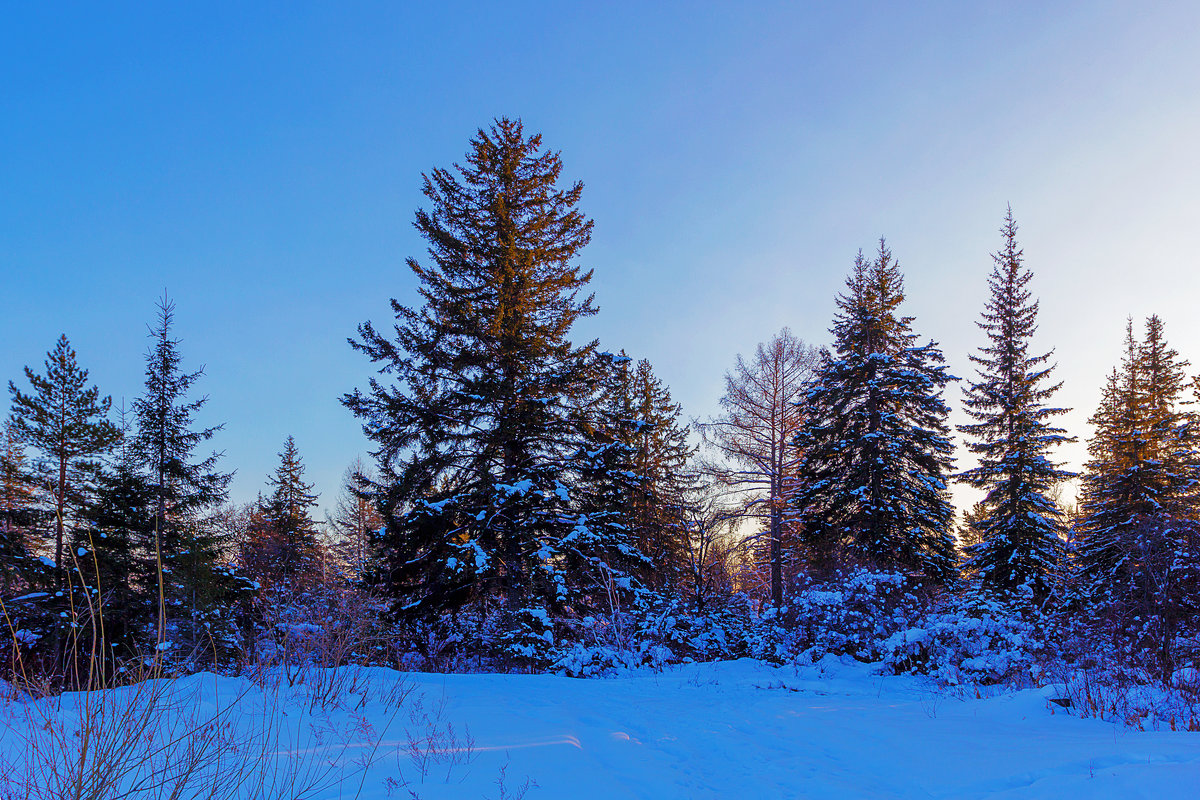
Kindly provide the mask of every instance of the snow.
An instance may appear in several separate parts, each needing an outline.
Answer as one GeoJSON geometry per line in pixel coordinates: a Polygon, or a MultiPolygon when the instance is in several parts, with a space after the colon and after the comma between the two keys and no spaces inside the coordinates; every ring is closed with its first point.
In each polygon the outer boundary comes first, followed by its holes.
{"type": "Polygon", "coordinates": [[[522,496],[529,492],[533,486],[533,481],[527,478],[518,481],[513,484],[496,484],[497,491],[509,496],[515,495],[522,496]]]}
{"type": "MultiPolygon", "coordinates": [[[[876,667],[830,656],[809,667],[777,667],[751,660],[686,665],[660,672],[634,671],[612,679],[584,680],[553,675],[407,674],[377,668],[361,671],[349,699],[323,717],[302,686],[275,689],[285,700],[274,702],[246,680],[199,674],[176,682],[199,697],[177,707],[217,709],[238,698],[234,725],[251,726],[255,708],[287,717],[277,759],[314,756],[347,772],[341,787],[329,787],[314,797],[354,796],[360,782],[365,800],[415,796],[426,799],[502,796],[497,783],[503,769],[506,795],[512,797],[527,778],[537,783],[528,798],[866,798],[915,797],[998,798],[1133,798],[1190,797],[1200,783],[1200,735],[1133,731],[1107,722],[1071,717],[1049,701],[1051,690],[1025,690],[983,698],[947,695],[910,676],[880,676],[876,667]],[[399,713],[381,698],[404,682],[413,690],[399,713]],[[378,757],[363,775],[353,774],[367,751],[378,757]]],[[[20,761],[19,702],[3,707],[8,725],[0,725],[0,754],[20,761]]],[[[68,695],[50,713],[68,714],[79,702],[68,695]]]]}

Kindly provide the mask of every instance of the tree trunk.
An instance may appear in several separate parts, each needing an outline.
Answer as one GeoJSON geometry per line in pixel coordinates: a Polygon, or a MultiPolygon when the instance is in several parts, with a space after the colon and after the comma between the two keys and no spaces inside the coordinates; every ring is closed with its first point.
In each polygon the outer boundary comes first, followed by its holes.
{"type": "Polygon", "coordinates": [[[783,604],[782,565],[782,522],[778,502],[771,502],[770,523],[771,582],[772,600],[775,609],[781,608],[783,604]]]}

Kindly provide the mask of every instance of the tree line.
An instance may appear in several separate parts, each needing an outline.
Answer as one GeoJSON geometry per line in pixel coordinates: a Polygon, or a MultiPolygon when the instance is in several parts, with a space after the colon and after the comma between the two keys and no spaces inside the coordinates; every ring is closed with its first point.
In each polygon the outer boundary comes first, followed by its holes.
{"type": "Polygon", "coordinates": [[[355,464],[324,537],[309,513],[317,501],[290,436],[264,497],[235,513],[224,506],[230,475],[219,470],[219,454],[200,454],[217,431],[193,422],[205,399],[188,399],[200,372],[184,372],[173,332],[173,305],[164,299],[150,340],[144,394],[115,420],[63,337],[47,358],[43,375],[26,368],[26,390],[10,382],[11,413],[0,446],[3,589],[14,654],[40,641],[61,673],[71,652],[100,640],[122,652],[243,649],[266,625],[264,610],[308,602],[331,584],[383,598],[380,615],[404,629],[443,630],[469,623],[508,658],[534,660],[576,621],[676,598],[699,613],[743,596],[765,609],[784,610],[795,587],[860,567],[898,572],[936,593],[977,593],[1029,611],[1064,613],[1106,624],[1130,653],[1156,652],[1155,669],[1169,672],[1179,659],[1179,640],[1196,633],[1199,430],[1192,404],[1200,389],[1152,316],[1139,334],[1130,321],[1123,360],[1106,381],[1077,506],[1059,505],[1059,486],[1076,477],[1054,460],[1055,448],[1074,439],[1057,424],[1053,354],[1032,349],[1039,313],[1011,209],[1005,216],[978,325],[987,338],[961,391],[969,422],[957,428],[977,465],[956,472],[947,394],[954,382],[937,342],[922,339],[905,309],[904,277],[885,241],[853,261],[825,349],[806,345],[786,329],[727,372],[719,415],[691,426],[648,361],[572,338],[576,322],[598,312],[580,256],[593,225],[580,209],[583,185],[563,181],[561,158],[515,120],[502,118],[473,136],[463,163],[422,176],[427,205],[414,215],[427,255],[407,260],[421,299],[411,307],[392,299],[389,326],[364,322],[348,344],[370,362],[375,374],[341,398],[372,444],[372,465],[355,464]],[[948,487],[956,480],[982,491],[984,497],[957,522],[948,487]]]}
{"type": "Polygon", "coordinates": [[[164,296],[150,330],[143,393],[112,417],[112,402],[93,385],[64,334],[47,355],[41,372],[25,368],[25,389],[9,381],[11,412],[0,430],[0,576],[9,673],[36,674],[70,685],[87,685],[79,670],[155,660],[185,668],[231,659],[246,649],[254,624],[263,622],[262,603],[278,595],[299,596],[312,588],[314,574],[330,560],[352,569],[356,555],[348,549],[364,541],[363,528],[375,524],[373,512],[344,497],[328,521],[330,529],[345,531],[335,548],[324,543],[310,512],[317,502],[292,436],[284,441],[279,467],[267,482],[268,494],[241,508],[227,503],[231,474],[220,469],[221,453],[202,451],[222,426],[200,427],[194,418],[208,399],[193,392],[203,370],[185,371],[174,329],[175,304],[164,296]]]}

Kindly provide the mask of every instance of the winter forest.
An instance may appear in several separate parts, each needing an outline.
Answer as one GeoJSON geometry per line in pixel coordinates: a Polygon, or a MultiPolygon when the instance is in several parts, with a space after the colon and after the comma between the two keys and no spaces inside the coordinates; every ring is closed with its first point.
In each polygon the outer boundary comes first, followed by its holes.
{"type": "MultiPolygon", "coordinates": [[[[783,275],[777,285],[747,271],[745,305],[766,321],[734,358],[716,358],[703,328],[729,338],[748,318],[695,289],[707,279],[639,255],[633,268],[597,246],[621,203],[641,225],[616,234],[717,250],[726,232],[679,225],[649,186],[671,182],[658,162],[677,149],[689,173],[722,172],[690,149],[704,129],[725,130],[708,108],[660,141],[647,132],[689,98],[695,72],[665,64],[598,104],[594,120],[646,90],[645,106],[601,147],[630,173],[593,189],[594,150],[570,139],[551,112],[560,98],[520,92],[473,95],[481,74],[543,80],[559,45],[490,49],[454,74],[458,99],[430,95],[396,130],[424,125],[422,115],[471,109],[449,151],[460,154],[408,172],[403,226],[416,245],[387,255],[392,281],[371,287],[372,308],[387,309],[329,334],[308,306],[280,336],[296,339],[302,360],[240,333],[240,309],[199,326],[197,288],[288,306],[290,273],[155,272],[156,284],[103,276],[119,288],[82,312],[70,275],[23,267],[35,210],[22,217],[0,197],[5,331],[33,327],[21,306],[57,333],[26,357],[24,338],[0,408],[0,799],[1192,797],[1200,786],[1200,355],[1188,309],[1194,288],[1154,283],[1161,311],[1126,298],[1138,267],[1066,275],[1029,233],[1048,205],[996,200],[986,247],[945,234],[957,275],[924,273],[902,229],[877,231],[829,217],[795,223],[795,242],[824,225],[842,260],[817,259],[804,287],[833,311],[817,320],[783,275]],[[271,361],[278,392],[240,410],[266,431],[296,424],[283,407],[303,391],[320,396],[362,440],[349,464],[307,445],[327,422],[314,416],[280,437],[276,448],[214,416],[224,391],[271,361]],[[1101,353],[1107,372],[1098,386],[1072,386],[1066,328],[1101,353]],[[635,326],[606,271],[642,271],[654,320],[635,326]],[[141,375],[136,395],[103,381],[112,357],[141,375]],[[678,378],[718,387],[708,407],[693,408],[678,378]],[[274,467],[268,474],[240,462],[251,445],[274,467]],[[117,329],[145,329],[139,351],[117,329]],[[954,318],[954,342],[929,317],[954,318]],[[650,346],[648,325],[678,349],[650,346]],[[341,473],[336,491],[314,474],[341,473]]],[[[252,53],[254,68],[223,84],[196,61],[179,74],[216,81],[181,129],[211,114],[223,124],[181,151],[228,157],[250,136],[241,125],[278,114],[270,150],[299,161],[289,127],[305,107],[327,142],[339,141],[341,105],[306,102],[332,88],[373,102],[387,94],[306,71],[305,56],[248,34],[194,55],[252,53]],[[297,92],[260,109],[230,87],[261,81],[297,92]]],[[[232,235],[229,250],[280,247],[272,229],[320,228],[286,196],[309,191],[336,199],[325,207],[351,239],[379,232],[363,204],[313,175],[257,195],[253,176],[196,165],[238,188],[259,239],[240,239],[199,212],[193,228],[166,227],[177,251],[232,235]]],[[[614,63],[661,46],[666,54],[707,39],[708,23],[644,12],[652,42],[627,29],[570,40],[580,63],[614,63]]],[[[802,74],[771,79],[804,83],[815,120],[846,114],[833,95],[883,97],[925,66],[926,52],[903,52],[893,84],[872,59],[879,94],[802,74]]],[[[947,199],[843,166],[865,208],[868,194],[894,194],[889,217],[952,216],[947,199]]],[[[343,41],[336,21],[314,14],[303,34],[338,45],[320,63],[352,60],[371,40],[365,22],[343,41]]],[[[485,25],[398,38],[449,70],[446,42],[467,51],[485,25]]],[[[930,150],[979,183],[997,178],[972,171],[998,151],[930,136],[930,150]]],[[[96,159],[100,183],[118,183],[123,164],[167,164],[168,140],[96,159]]],[[[709,221],[738,229],[739,243],[793,223],[763,216],[748,219],[737,193],[709,221]]],[[[385,174],[393,166],[361,140],[348,140],[336,171],[385,174]]],[[[769,194],[769,168],[711,178],[719,198],[741,179],[769,194]]],[[[1054,216],[1042,228],[1078,238],[1078,218],[1094,222],[1095,205],[1054,216]]],[[[754,25],[767,53],[814,48],[754,25]]],[[[143,62],[127,86],[153,86],[154,65],[168,65],[170,46],[143,62]]],[[[76,75],[75,109],[118,72],[98,70],[93,84],[76,75]]],[[[858,29],[857,20],[802,14],[815,31],[858,29]]],[[[718,15],[749,61],[741,12],[718,15]]],[[[904,161],[903,119],[877,157],[904,161]]],[[[760,100],[741,72],[703,73],[760,100]]],[[[1069,175],[1069,159],[1047,160],[1043,188],[1069,175]]],[[[926,75],[930,86],[952,87],[952,57],[926,75]]],[[[1148,145],[1114,174],[1152,171],[1148,145]]],[[[330,269],[332,283],[354,281],[352,256],[330,269]]],[[[33,153],[37,140],[4,139],[0,150],[33,153]]],[[[911,156],[940,192],[933,156],[911,156]]],[[[150,229],[128,239],[148,252],[162,243],[150,229]]],[[[117,220],[74,198],[80,218],[117,220]]],[[[796,193],[827,193],[819,171],[796,193]]],[[[179,164],[155,174],[175,194],[179,164]]],[[[980,108],[957,95],[965,119],[980,108]]]]}
{"type": "Polygon", "coordinates": [[[979,324],[989,344],[971,356],[973,375],[959,380],[905,309],[904,273],[885,241],[853,257],[825,348],[808,345],[785,328],[727,371],[721,415],[691,427],[648,361],[571,337],[576,320],[597,312],[578,258],[592,234],[580,183],[564,178],[561,158],[518,120],[501,117],[474,135],[462,162],[423,175],[426,204],[414,218],[429,251],[407,262],[422,287],[419,308],[392,301],[395,319],[363,323],[348,344],[363,359],[364,382],[340,398],[374,445],[370,460],[351,464],[334,514],[314,520],[315,497],[292,436],[256,503],[226,503],[229,473],[209,444],[219,431],[193,422],[205,399],[175,337],[175,300],[160,299],[145,356],[145,393],[120,410],[90,382],[66,335],[9,390],[11,411],[3,427],[2,496],[5,678],[43,692],[75,691],[134,677],[373,665],[429,672],[533,672],[597,678],[630,669],[745,658],[786,665],[843,656],[958,687],[1036,687],[1059,681],[1066,709],[1139,727],[1200,730],[1200,417],[1193,409],[1200,387],[1157,316],[1126,324],[1126,344],[1103,388],[1078,501],[1064,502],[1055,449],[1072,435],[1056,425],[1054,356],[1037,348],[1038,304],[1011,208],[1002,220],[979,324]],[[971,421],[957,430],[978,464],[958,472],[948,413],[959,387],[971,421]],[[983,491],[982,500],[957,516],[948,491],[955,480],[983,491]]]}

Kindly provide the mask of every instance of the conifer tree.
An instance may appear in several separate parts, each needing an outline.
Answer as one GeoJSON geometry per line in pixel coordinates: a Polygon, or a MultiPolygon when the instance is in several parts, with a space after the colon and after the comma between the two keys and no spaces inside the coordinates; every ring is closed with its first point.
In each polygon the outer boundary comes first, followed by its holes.
{"type": "Polygon", "coordinates": [[[33,392],[24,394],[10,381],[13,423],[19,439],[39,451],[41,458],[35,469],[36,483],[50,498],[54,514],[54,562],[60,572],[68,568],[64,558],[64,534],[75,515],[83,509],[102,456],[119,440],[119,430],[105,418],[111,405],[111,397],[100,398],[96,386],[87,387],[88,371],[80,368],[66,335],[62,335],[45,360],[45,375],[38,375],[26,366],[25,373],[33,392]]]}
{"type": "Polygon", "coordinates": [[[77,553],[75,574],[85,592],[93,597],[93,602],[85,606],[93,617],[91,627],[105,654],[123,658],[142,650],[147,643],[143,635],[152,627],[154,606],[153,592],[155,565],[148,545],[153,540],[155,519],[153,496],[136,453],[128,419],[122,407],[119,420],[122,439],[111,462],[100,474],[95,499],[72,534],[71,548],[77,553]]]}
{"type": "Polygon", "coordinates": [[[824,354],[804,403],[805,418],[795,442],[802,456],[797,507],[802,511],[803,537],[829,566],[844,558],[873,566],[918,572],[938,583],[953,577],[956,553],[949,527],[954,517],[945,482],[953,462],[947,422],[948,410],[942,398],[945,384],[953,378],[945,372],[943,355],[934,342],[917,346],[911,318],[898,314],[904,297],[902,275],[882,239],[876,259],[868,262],[860,253],[847,283],[848,292],[838,297],[839,313],[833,324],[834,352],[824,354]]]}
{"type": "Polygon", "coordinates": [[[562,166],[559,154],[543,150],[540,135],[526,136],[520,122],[503,118],[473,137],[464,164],[425,175],[423,191],[431,206],[416,213],[416,227],[428,243],[428,262],[408,259],[424,304],[416,309],[391,301],[396,320],[394,340],[364,322],[351,345],[397,379],[393,385],[373,378],[368,388],[347,394],[342,401],[363,420],[365,433],[375,442],[380,484],[376,490],[386,527],[380,540],[381,580],[405,614],[430,614],[472,601],[499,602],[512,614],[528,606],[547,608],[583,603],[595,586],[579,585],[576,578],[585,572],[597,581],[617,545],[588,521],[571,492],[582,467],[574,459],[587,445],[584,416],[599,380],[595,342],[577,347],[569,338],[574,322],[595,313],[592,296],[583,294],[591,277],[573,262],[590,237],[592,224],[577,208],[583,184],[559,186],[562,166]]]}
{"type": "Polygon", "coordinates": [[[1083,483],[1076,556],[1078,593],[1090,621],[1106,620],[1111,628],[1104,632],[1141,666],[1150,668],[1161,680],[1169,679],[1178,665],[1178,650],[1196,630],[1195,621],[1200,615],[1200,526],[1195,509],[1198,474],[1195,413],[1182,408],[1186,363],[1166,344],[1161,320],[1154,315],[1147,320],[1144,340],[1136,342],[1131,322],[1127,325],[1125,358],[1108,379],[1098,411],[1091,419],[1096,431],[1089,445],[1090,459],[1083,483]]]}
{"type": "Polygon", "coordinates": [[[1127,325],[1124,357],[1121,366],[1108,376],[1098,410],[1090,420],[1095,430],[1089,445],[1089,460],[1081,489],[1081,517],[1078,524],[1077,565],[1085,594],[1091,598],[1124,596],[1135,589],[1138,565],[1132,555],[1139,530],[1148,524],[1160,524],[1172,519],[1181,522],[1195,515],[1192,499],[1195,488],[1195,422],[1180,406],[1186,386],[1185,369],[1187,365],[1165,341],[1161,319],[1154,315],[1146,321],[1145,341],[1139,343],[1134,335],[1132,320],[1127,325]]]}
{"type": "Polygon", "coordinates": [[[319,547],[315,526],[309,511],[316,505],[317,497],[313,492],[313,484],[304,481],[304,466],[293,437],[289,435],[285,441],[283,450],[279,453],[280,463],[268,481],[272,489],[270,496],[259,504],[265,524],[265,538],[258,543],[259,572],[268,574],[288,588],[300,576],[312,572],[319,547]]]}
{"type": "Polygon", "coordinates": [[[688,442],[688,425],[681,423],[682,409],[672,398],[669,389],[655,374],[648,359],[640,359],[628,380],[630,423],[622,427],[623,440],[633,451],[633,472],[638,478],[628,510],[628,526],[635,532],[638,549],[648,558],[652,571],[645,580],[659,589],[675,583],[677,573],[687,568],[685,504],[691,480],[687,472],[688,463],[697,449],[688,442]]]}
{"type": "Polygon", "coordinates": [[[611,527],[610,536],[627,539],[636,546],[639,556],[626,561],[626,567],[635,573],[642,584],[660,590],[673,584],[686,567],[686,537],[683,525],[683,507],[687,481],[683,470],[694,449],[687,443],[687,430],[679,424],[680,407],[671,400],[669,391],[655,375],[648,359],[635,364],[623,351],[618,354],[600,353],[603,376],[585,432],[594,444],[586,446],[576,459],[583,468],[579,497],[588,496],[585,505],[593,524],[604,520],[611,527]]]}
{"type": "Polygon", "coordinates": [[[26,563],[28,552],[26,533],[35,517],[33,489],[26,474],[27,458],[13,419],[7,418],[0,428],[0,593],[7,597],[23,575],[27,574],[26,563]]]}
{"type": "Polygon", "coordinates": [[[225,564],[229,543],[204,517],[225,499],[231,475],[218,471],[219,452],[198,459],[194,452],[223,426],[195,429],[193,417],[207,401],[207,396],[190,401],[187,394],[204,371],[182,372],[178,340],[173,338],[174,304],[165,297],[158,304],[158,321],[150,330],[151,345],[146,354],[145,392],[132,403],[138,426],[132,449],[146,471],[154,521],[154,540],[148,544],[161,569],[158,604],[159,639],[172,635],[171,646],[202,646],[217,623],[227,621],[228,599],[239,583],[225,564]]]}
{"type": "Polygon", "coordinates": [[[977,365],[978,379],[966,388],[964,405],[973,423],[960,426],[968,449],[980,458],[977,466],[961,473],[958,479],[985,492],[981,516],[972,525],[983,541],[972,549],[965,570],[978,576],[984,588],[1007,593],[1022,590],[1044,599],[1063,560],[1064,518],[1050,494],[1055,484],[1074,477],[1047,458],[1055,446],[1073,440],[1049,421],[1067,410],[1046,405],[1062,384],[1049,382],[1053,366],[1049,362],[1050,354],[1030,355],[1028,346],[1037,328],[1038,305],[1027,288],[1033,273],[1023,265],[1023,253],[1016,241],[1017,227],[1009,207],[1001,232],[1004,238],[1003,249],[993,255],[994,265],[988,280],[991,295],[978,325],[988,336],[988,343],[971,360],[977,365]]]}

